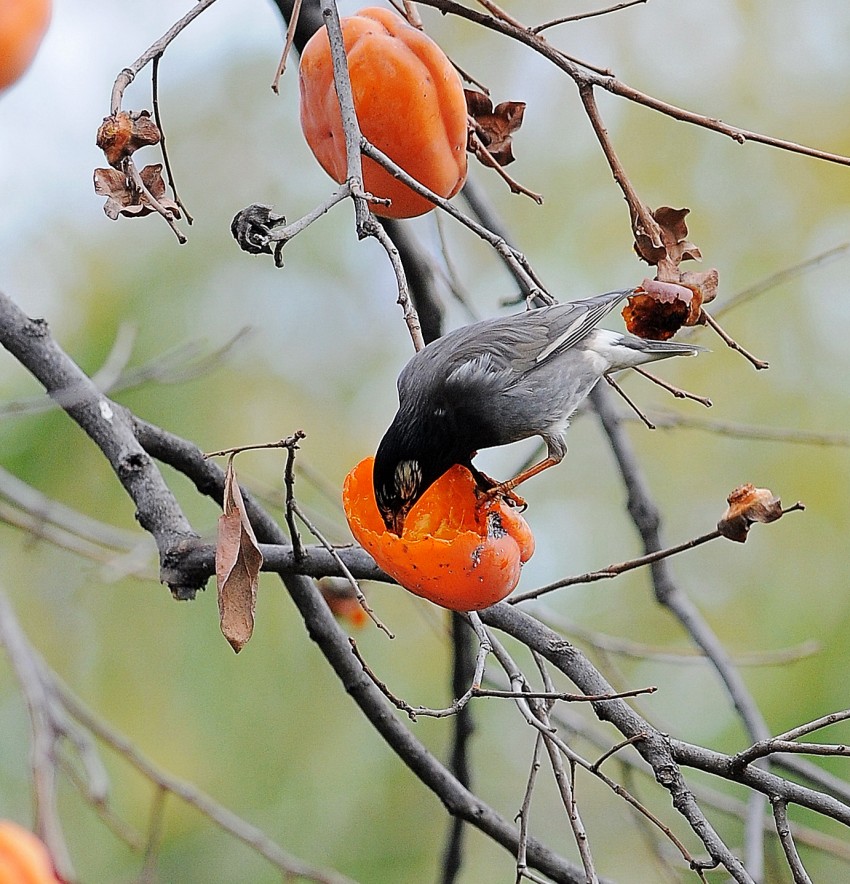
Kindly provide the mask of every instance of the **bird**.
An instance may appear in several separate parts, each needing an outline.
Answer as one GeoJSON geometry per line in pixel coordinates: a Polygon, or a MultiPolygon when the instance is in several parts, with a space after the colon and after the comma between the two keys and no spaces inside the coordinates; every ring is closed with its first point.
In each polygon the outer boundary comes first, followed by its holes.
{"type": "Polygon", "coordinates": [[[572,414],[602,376],[616,371],[673,356],[693,356],[704,348],[673,341],[648,340],[596,327],[603,317],[635,289],[613,291],[590,298],[532,308],[512,315],[482,320],[460,327],[429,343],[409,360],[397,379],[399,408],[378,446],[373,465],[373,488],[378,509],[388,530],[401,537],[407,514],[427,489],[449,469],[459,463],[470,470],[486,496],[500,494],[521,503],[511,490],[523,481],[560,462],[567,452],[565,434],[572,414]],[[508,444],[539,435],[547,446],[547,457],[505,482],[495,482],[473,466],[472,460],[479,450],[508,444]]]}

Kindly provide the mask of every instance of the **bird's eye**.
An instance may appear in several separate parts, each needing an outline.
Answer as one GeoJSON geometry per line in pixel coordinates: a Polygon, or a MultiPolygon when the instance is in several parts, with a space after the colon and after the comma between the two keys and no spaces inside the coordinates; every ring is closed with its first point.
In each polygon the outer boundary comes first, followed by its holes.
{"type": "Polygon", "coordinates": [[[422,472],[419,462],[415,460],[404,460],[399,462],[396,467],[394,476],[396,489],[401,499],[408,500],[414,497],[422,481],[422,472]]]}
{"type": "Polygon", "coordinates": [[[445,417],[446,413],[447,413],[445,407],[439,406],[434,409],[433,413],[434,417],[439,418],[445,417]]]}

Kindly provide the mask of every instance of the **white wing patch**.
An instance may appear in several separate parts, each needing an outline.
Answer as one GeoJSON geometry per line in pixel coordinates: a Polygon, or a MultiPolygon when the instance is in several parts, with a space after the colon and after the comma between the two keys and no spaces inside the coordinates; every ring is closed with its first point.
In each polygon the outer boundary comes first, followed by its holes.
{"type": "Polygon", "coordinates": [[[546,359],[554,352],[576,331],[584,324],[587,318],[587,313],[582,313],[578,318],[568,325],[562,333],[538,354],[535,361],[538,364],[546,359]]]}

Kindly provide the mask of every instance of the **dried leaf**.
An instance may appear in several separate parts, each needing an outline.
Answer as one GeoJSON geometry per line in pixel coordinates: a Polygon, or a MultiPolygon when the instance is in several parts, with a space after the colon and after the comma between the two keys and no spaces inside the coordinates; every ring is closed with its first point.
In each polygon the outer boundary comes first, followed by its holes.
{"type": "Polygon", "coordinates": [[[706,271],[682,271],[680,275],[680,280],[682,284],[694,290],[701,298],[701,303],[703,306],[716,298],[719,281],[719,275],[717,270],[713,268],[706,271]]]}
{"type": "MultiPolygon", "coordinates": [[[[494,108],[488,96],[476,90],[465,89],[468,113],[475,121],[475,132],[488,151],[500,166],[507,166],[515,159],[512,153],[512,136],[521,127],[526,106],[524,102],[504,101],[494,108]]],[[[475,150],[470,145],[469,150],[475,150]]]]}
{"type": "Polygon", "coordinates": [[[341,620],[347,622],[351,627],[359,629],[364,627],[368,621],[368,615],[358,600],[353,587],[347,578],[335,577],[324,577],[317,581],[318,588],[333,614],[341,620]]]}
{"type": "Polygon", "coordinates": [[[122,111],[104,118],[98,130],[96,142],[97,146],[103,150],[108,163],[116,168],[123,159],[132,155],[138,148],[158,143],[161,139],[161,133],[147,110],[135,112],[122,111]]]}
{"type": "Polygon", "coordinates": [[[216,551],[216,575],[221,631],[237,654],[250,639],[253,631],[258,578],[263,559],[253,530],[248,519],[235,473],[232,455],[227,462],[225,480],[223,514],[219,517],[216,551]]]}
{"type": "MultiPolygon", "coordinates": [[[[94,170],[94,188],[96,193],[108,198],[103,208],[105,213],[110,219],[115,220],[121,215],[129,217],[141,217],[156,211],[147,193],[141,189],[120,170],[99,168],[94,170]]],[[[180,218],[181,214],[177,202],[165,196],[166,186],[161,174],[163,164],[152,164],[143,168],[140,173],[141,180],[153,198],[174,218],[180,218]]]]}
{"type": "Polygon", "coordinates": [[[684,219],[690,212],[689,208],[674,209],[670,207],[662,206],[650,213],[660,227],[661,246],[654,246],[651,238],[644,230],[636,234],[634,248],[638,255],[650,265],[657,265],[658,271],[655,278],[667,282],[680,282],[679,264],[684,260],[702,260],[700,250],[687,239],[688,229],[684,219]]]}
{"type": "Polygon", "coordinates": [[[695,290],[678,284],[645,279],[639,288],[629,298],[622,312],[628,331],[642,338],[657,340],[666,340],[673,336],[683,325],[693,325],[699,320],[701,303],[701,298],[695,290]]]}
{"type": "Polygon", "coordinates": [[[718,531],[724,536],[737,542],[745,542],[750,526],[754,522],[770,523],[778,519],[783,515],[781,501],[768,489],[760,489],[750,484],[745,484],[736,488],[727,498],[729,506],[717,525],[718,531]]]}

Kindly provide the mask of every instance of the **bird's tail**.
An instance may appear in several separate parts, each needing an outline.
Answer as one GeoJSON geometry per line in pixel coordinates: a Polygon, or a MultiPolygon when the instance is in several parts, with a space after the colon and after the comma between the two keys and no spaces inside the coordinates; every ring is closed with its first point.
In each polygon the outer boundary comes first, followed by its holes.
{"type": "Polygon", "coordinates": [[[652,340],[639,338],[629,335],[624,335],[621,345],[631,348],[647,355],[651,355],[658,359],[679,355],[686,356],[693,356],[703,352],[708,352],[705,348],[698,346],[670,340],[666,341],[652,340]]]}

